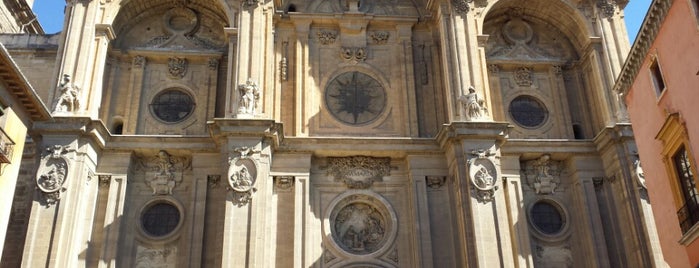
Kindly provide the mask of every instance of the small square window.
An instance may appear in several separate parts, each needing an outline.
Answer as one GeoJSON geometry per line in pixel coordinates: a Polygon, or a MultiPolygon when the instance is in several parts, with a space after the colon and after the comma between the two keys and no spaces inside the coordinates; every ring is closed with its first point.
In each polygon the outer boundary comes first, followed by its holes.
{"type": "Polygon", "coordinates": [[[660,96],[666,88],[664,79],[662,73],[661,69],[657,60],[658,59],[654,59],[649,68],[657,96],[660,96]]]}

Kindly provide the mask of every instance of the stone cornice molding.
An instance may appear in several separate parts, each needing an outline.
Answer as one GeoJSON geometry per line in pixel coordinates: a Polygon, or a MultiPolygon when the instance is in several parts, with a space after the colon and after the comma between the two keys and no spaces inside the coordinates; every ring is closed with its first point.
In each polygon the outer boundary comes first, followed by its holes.
{"type": "Polygon", "coordinates": [[[651,4],[649,10],[644,19],[643,23],[624,64],[621,72],[615,83],[613,90],[618,93],[625,95],[628,91],[643,64],[643,62],[650,49],[667,14],[674,0],[654,0],[651,4]]]}
{"type": "Polygon", "coordinates": [[[38,121],[47,120],[51,119],[51,115],[48,109],[27,79],[23,74],[6,49],[4,45],[0,44],[0,72],[1,70],[0,77],[5,83],[8,89],[17,99],[27,113],[33,120],[38,121]]]}

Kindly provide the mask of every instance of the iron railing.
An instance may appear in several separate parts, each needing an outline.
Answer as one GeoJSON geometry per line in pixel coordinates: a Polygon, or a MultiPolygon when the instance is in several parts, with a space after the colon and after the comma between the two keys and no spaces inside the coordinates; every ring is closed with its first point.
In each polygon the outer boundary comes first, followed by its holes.
{"type": "Polygon", "coordinates": [[[12,140],[5,132],[1,127],[0,129],[0,164],[5,163],[10,163],[11,161],[12,154],[15,143],[12,140]]]}
{"type": "Polygon", "coordinates": [[[677,211],[678,218],[682,232],[683,234],[690,230],[699,220],[699,203],[696,196],[691,199],[687,200],[685,204],[677,211]]]}

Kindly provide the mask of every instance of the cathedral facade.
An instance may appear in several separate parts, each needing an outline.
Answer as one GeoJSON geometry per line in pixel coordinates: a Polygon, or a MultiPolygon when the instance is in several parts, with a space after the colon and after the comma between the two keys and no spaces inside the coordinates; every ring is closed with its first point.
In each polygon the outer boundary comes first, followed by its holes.
{"type": "Polygon", "coordinates": [[[637,155],[625,108],[611,89],[629,48],[623,17],[624,0],[311,0],[68,0],[64,30],[58,35],[5,35],[0,38],[52,113],[52,119],[34,122],[24,154],[2,258],[2,267],[293,267],[655,267],[664,265],[644,184],[635,167],[637,155]]]}

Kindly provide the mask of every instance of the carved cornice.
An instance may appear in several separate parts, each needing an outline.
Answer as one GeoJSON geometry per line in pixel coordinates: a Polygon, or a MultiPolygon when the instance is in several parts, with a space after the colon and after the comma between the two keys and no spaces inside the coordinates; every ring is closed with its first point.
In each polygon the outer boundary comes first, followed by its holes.
{"type": "Polygon", "coordinates": [[[651,47],[654,42],[662,23],[668,12],[671,6],[673,1],[667,0],[654,0],[651,4],[648,12],[645,17],[642,25],[625,62],[619,76],[616,81],[613,90],[623,95],[627,93],[638,73],[651,47]]]}

